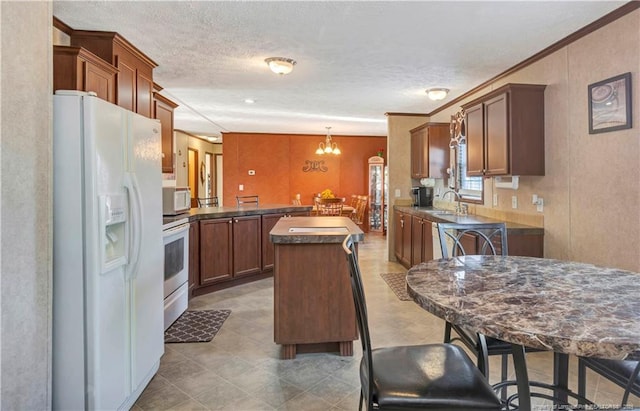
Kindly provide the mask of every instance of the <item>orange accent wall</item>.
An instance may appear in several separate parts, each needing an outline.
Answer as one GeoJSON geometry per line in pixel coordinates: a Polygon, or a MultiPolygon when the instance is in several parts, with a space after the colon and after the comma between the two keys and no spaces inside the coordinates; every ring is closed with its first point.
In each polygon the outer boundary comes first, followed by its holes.
{"type": "Polygon", "coordinates": [[[315,155],[319,143],[324,141],[325,135],[274,134],[252,133],[223,133],[223,150],[224,206],[235,206],[235,195],[259,195],[261,204],[290,204],[296,194],[300,194],[302,204],[311,204],[313,195],[327,188],[331,189],[338,197],[346,197],[349,202],[352,194],[366,195],[368,190],[368,158],[377,154],[381,147],[386,154],[387,137],[373,136],[331,136],[343,154],[337,155],[315,155]],[[327,171],[302,171],[306,161],[323,161],[327,171]],[[244,184],[244,191],[239,191],[239,184],[244,184]],[[255,175],[249,175],[248,170],[255,170],[255,175]]]}

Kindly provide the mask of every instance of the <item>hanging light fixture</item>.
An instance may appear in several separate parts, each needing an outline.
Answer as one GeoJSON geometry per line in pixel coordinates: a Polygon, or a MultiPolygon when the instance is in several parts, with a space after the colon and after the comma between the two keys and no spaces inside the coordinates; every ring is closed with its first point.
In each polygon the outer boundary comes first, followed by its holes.
{"type": "Polygon", "coordinates": [[[279,57],[272,57],[265,59],[265,61],[273,72],[277,74],[283,75],[291,73],[296,62],[295,60],[289,58],[279,57]]]}
{"type": "Polygon", "coordinates": [[[315,154],[321,155],[328,154],[338,155],[342,153],[335,142],[332,142],[332,138],[330,134],[330,127],[326,127],[327,131],[327,135],[324,142],[319,143],[319,146],[316,151],[315,154]]]}
{"type": "Polygon", "coordinates": [[[445,88],[432,88],[427,90],[426,91],[428,97],[432,100],[436,101],[444,99],[447,95],[450,90],[445,88]]]}

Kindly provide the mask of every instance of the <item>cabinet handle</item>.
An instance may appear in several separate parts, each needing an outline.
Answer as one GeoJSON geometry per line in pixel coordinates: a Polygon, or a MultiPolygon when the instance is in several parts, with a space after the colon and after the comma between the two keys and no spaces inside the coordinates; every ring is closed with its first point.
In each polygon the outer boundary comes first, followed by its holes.
{"type": "Polygon", "coordinates": [[[237,223],[238,223],[238,220],[236,218],[234,222],[237,223]]]}
{"type": "Polygon", "coordinates": [[[231,219],[227,222],[230,224],[232,224],[232,220],[231,219]]]}

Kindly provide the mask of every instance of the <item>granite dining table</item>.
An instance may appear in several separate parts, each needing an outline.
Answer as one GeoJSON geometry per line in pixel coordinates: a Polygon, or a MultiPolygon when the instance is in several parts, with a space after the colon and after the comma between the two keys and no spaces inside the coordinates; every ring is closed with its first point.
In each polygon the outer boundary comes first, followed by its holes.
{"type": "Polygon", "coordinates": [[[420,307],[449,322],[473,329],[480,333],[512,343],[518,391],[518,405],[521,410],[531,410],[531,394],[523,346],[554,351],[554,382],[550,385],[561,403],[573,394],[568,388],[568,359],[570,355],[617,359],[638,359],[640,355],[640,273],[582,263],[542,258],[507,256],[480,256],[474,255],[431,261],[414,266],[407,273],[407,292],[420,307]]]}

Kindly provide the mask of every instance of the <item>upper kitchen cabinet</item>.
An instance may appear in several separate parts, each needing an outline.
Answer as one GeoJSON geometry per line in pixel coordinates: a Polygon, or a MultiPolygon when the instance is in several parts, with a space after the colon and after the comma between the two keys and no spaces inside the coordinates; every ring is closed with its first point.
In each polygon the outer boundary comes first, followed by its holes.
{"type": "Polygon", "coordinates": [[[507,84],[486,95],[462,106],[465,112],[467,151],[467,176],[538,175],[545,175],[544,144],[544,95],[545,85],[507,84]]]}
{"type": "Polygon", "coordinates": [[[115,103],[120,106],[149,118],[153,118],[153,69],[157,64],[116,32],[108,32],[73,30],[70,36],[72,46],[84,47],[106,61],[114,65],[119,70],[116,74],[116,87],[115,103]]]}
{"type": "Polygon", "coordinates": [[[174,160],[173,146],[174,134],[174,110],[178,105],[165,97],[158,92],[163,88],[154,83],[153,118],[160,120],[162,127],[161,142],[162,140],[162,173],[174,173],[174,160]]]}
{"type": "Polygon", "coordinates": [[[445,123],[426,123],[411,130],[411,178],[444,178],[446,175],[446,169],[449,164],[449,124],[445,123]]]}
{"type": "Polygon", "coordinates": [[[77,90],[96,93],[98,97],[115,104],[115,77],[117,69],[113,66],[89,51],[81,47],[59,46],[54,46],[53,51],[53,91],[60,90],[77,90]]]}

